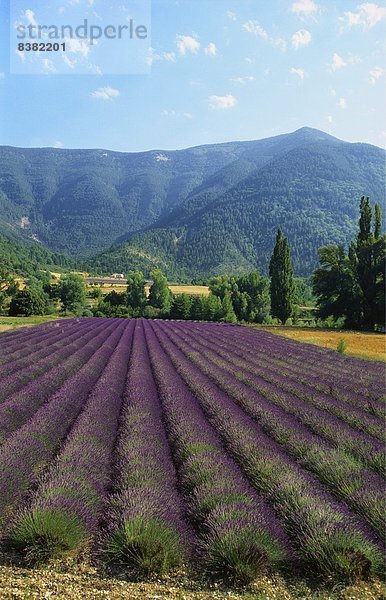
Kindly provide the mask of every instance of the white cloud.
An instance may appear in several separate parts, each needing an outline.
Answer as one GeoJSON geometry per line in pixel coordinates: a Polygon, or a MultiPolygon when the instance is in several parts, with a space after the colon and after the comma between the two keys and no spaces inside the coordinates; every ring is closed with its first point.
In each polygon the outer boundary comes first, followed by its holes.
{"type": "MultiPolygon", "coordinates": [[[[250,34],[256,35],[265,41],[270,43],[274,46],[278,47],[280,50],[284,51],[287,49],[287,45],[286,41],[282,38],[278,38],[270,37],[267,31],[260,25],[258,21],[254,20],[249,20],[242,25],[242,30],[250,34]]],[[[247,58],[246,60],[248,63],[250,59],[247,58]]]]}
{"type": "Polygon", "coordinates": [[[184,56],[188,52],[195,54],[199,51],[200,47],[200,43],[195,37],[191,36],[177,35],[176,38],[176,43],[180,54],[184,56]]]}
{"type": "Polygon", "coordinates": [[[258,36],[265,40],[269,39],[268,33],[264,30],[256,20],[249,20],[242,25],[242,29],[247,32],[258,36]]]}
{"type": "Polygon", "coordinates": [[[172,110],[167,110],[165,109],[160,112],[160,116],[167,117],[182,117],[188,119],[192,119],[193,117],[192,113],[188,112],[183,112],[172,110]]]}
{"type": "Polygon", "coordinates": [[[72,38],[66,37],[64,41],[66,45],[66,51],[69,51],[71,53],[79,53],[85,58],[87,57],[90,51],[90,47],[87,40],[80,40],[76,38],[72,38]]]}
{"type": "Polygon", "coordinates": [[[281,38],[275,38],[277,39],[272,39],[273,44],[277,47],[284,52],[286,51],[287,47],[287,43],[285,39],[281,38]]]}
{"type": "Polygon", "coordinates": [[[16,49],[15,53],[19,56],[20,60],[24,63],[26,59],[25,52],[23,51],[19,51],[21,50],[16,49]]]}
{"type": "Polygon", "coordinates": [[[333,121],[333,117],[330,115],[328,115],[327,118],[328,123],[330,123],[330,125],[333,121]]]}
{"type": "Polygon", "coordinates": [[[344,109],[346,109],[347,105],[346,99],[342,97],[341,97],[338,102],[337,104],[339,108],[344,109]]]}
{"type": "Polygon", "coordinates": [[[244,84],[248,82],[255,81],[255,77],[253,76],[246,76],[242,77],[239,77],[231,78],[230,81],[242,84],[244,84]]]}
{"type": "Polygon", "coordinates": [[[347,58],[346,60],[348,64],[358,64],[362,62],[362,59],[359,57],[350,53],[347,58]]]}
{"type": "Polygon", "coordinates": [[[225,13],[229,20],[236,21],[237,19],[237,17],[236,13],[233,12],[229,10],[225,13]]]}
{"type": "Polygon", "coordinates": [[[330,89],[330,95],[333,97],[335,97],[337,93],[335,89],[330,89]]]}
{"type": "Polygon", "coordinates": [[[366,26],[370,28],[377,24],[377,23],[381,21],[386,20],[386,7],[383,7],[371,2],[368,2],[360,5],[360,9],[365,15],[366,26]]]}
{"type": "Polygon", "coordinates": [[[64,143],[61,141],[55,141],[53,147],[56,148],[62,148],[64,147],[64,143]]]}
{"type": "Polygon", "coordinates": [[[56,69],[52,60],[45,58],[42,59],[42,64],[44,72],[47,73],[55,73],[56,71],[56,69]]]}
{"type": "Polygon", "coordinates": [[[312,0],[300,0],[293,3],[291,8],[292,12],[299,14],[303,14],[307,16],[311,15],[320,11],[319,6],[312,0]]]}
{"type": "Polygon", "coordinates": [[[340,20],[346,20],[347,26],[350,28],[356,25],[360,25],[361,23],[361,14],[359,13],[354,13],[350,11],[344,13],[344,17],[341,17],[340,20]]]}
{"type": "Polygon", "coordinates": [[[93,98],[95,98],[99,100],[106,101],[112,100],[120,95],[120,91],[109,86],[108,86],[106,87],[99,88],[90,94],[93,98]]]}
{"type": "Polygon", "coordinates": [[[176,62],[176,56],[174,52],[165,52],[161,54],[162,58],[163,59],[169,62],[176,62]]]}
{"type": "Polygon", "coordinates": [[[35,18],[35,14],[31,9],[27,9],[26,11],[25,9],[24,16],[26,20],[27,20],[29,24],[34,26],[35,27],[37,26],[37,22],[35,18]]]}
{"type": "Polygon", "coordinates": [[[358,12],[346,11],[343,16],[338,19],[343,22],[345,26],[349,28],[360,25],[365,29],[370,29],[378,23],[386,19],[386,7],[377,5],[376,3],[370,2],[365,2],[358,6],[358,12]]]}
{"type": "Polygon", "coordinates": [[[353,65],[358,64],[362,62],[361,58],[350,53],[349,53],[347,57],[343,58],[343,57],[336,53],[334,53],[332,62],[330,66],[331,70],[335,71],[342,68],[347,66],[348,65],[353,65]]]}
{"type": "Polygon", "coordinates": [[[383,76],[386,74],[386,70],[379,67],[375,67],[369,71],[370,79],[370,83],[373,85],[383,76]]]}
{"type": "Polygon", "coordinates": [[[210,42],[206,48],[204,50],[205,54],[211,56],[216,56],[217,52],[217,48],[215,44],[216,43],[210,42]]]}
{"type": "Polygon", "coordinates": [[[231,94],[227,94],[223,96],[212,95],[208,98],[209,102],[209,108],[213,110],[220,110],[229,109],[235,107],[237,103],[237,99],[231,94]]]}
{"type": "Polygon", "coordinates": [[[149,55],[146,59],[147,64],[151,66],[154,62],[159,61],[176,62],[176,55],[174,52],[170,52],[156,53],[154,49],[153,48],[149,48],[149,55]]]}
{"type": "Polygon", "coordinates": [[[69,68],[74,69],[77,63],[78,62],[76,58],[72,59],[70,59],[64,52],[63,55],[63,59],[65,63],[69,68]]]}
{"type": "Polygon", "coordinates": [[[255,64],[256,60],[252,58],[248,57],[246,57],[245,60],[246,63],[251,64],[255,64]]]}
{"type": "Polygon", "coordinates": [[[334,53],[333,56],[332,64],[331,65],[331,69],[334,71],[346,66],[347,63],[346,62],[341,56],[336,53],[334,53]]]}
{"type": "Polygon", "coordinates": [[[297,75],[301,80],[303,80],[306,74],[304,68],[299,67],[297,68],[293,67],[291,68],[290,69],[290,73],[293,74],[297,75]]]}
{"type": "Polygon", "coordinates": [[[293,34],[291,40],[292,38],[292,45],[297,49],[302,46],[308,45],[311,41],[312,37],[310,32],[308,30],[302,29],[293,34]]]}

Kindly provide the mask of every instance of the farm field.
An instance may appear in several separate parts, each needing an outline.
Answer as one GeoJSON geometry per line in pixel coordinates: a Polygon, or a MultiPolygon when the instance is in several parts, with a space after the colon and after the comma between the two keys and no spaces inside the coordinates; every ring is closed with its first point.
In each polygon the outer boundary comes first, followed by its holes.
{"type": "MultiPolygon", "coordinates": [[[[191,285],[168,285],[173,295],[185,293],[190,295],[205,296],[209,294],[209,286],[191,285]]],[[[111,282],[105,284],[100,288],[103,294],[107,294],[113,291],[120,292],[126,291],[127,285],[126,283],[120,283],[116,280],[111,280],[111,282]]],[[[145,288],[147,296],[150,290],[150,286],[146,285],[145,288]]],[[[94,286],[88,286],[89,291],[94,286]]]]}
{"type": "Polygon", "coordinates": [[[191,295],[205,296],[209,295],[209,286],[193,285],[169,285],[169,288],[173,294],[178,294],[185,293],[191,295]]]}
{"type": "Polygon", "coordinates": [[[28,330],[4,332],[0,337],[0,535],[4,557],[20,554],[29,565],[64,556],[85,556],[127,575],[165,574],[184,568],[205,572],[218,579],[248,584],[269,573],[305,574],[319,580],[348,585],[383,575],[384,491],[383,362],[359,360],[259,330],[233,325],[191,322],[82,318],[45,323],[28,330]]]}
{"type": "Polygon", "coordinates": [[[385,334],[381,334],[351,331],[340,331],[293,327],[274,327],[267,327],[266,330],[298,341],[312,344],[336,350],[339,340],[344,339],[347,343],[346,355],[354,356],[366,359],[386,361],[386,338],[385,334]]]}

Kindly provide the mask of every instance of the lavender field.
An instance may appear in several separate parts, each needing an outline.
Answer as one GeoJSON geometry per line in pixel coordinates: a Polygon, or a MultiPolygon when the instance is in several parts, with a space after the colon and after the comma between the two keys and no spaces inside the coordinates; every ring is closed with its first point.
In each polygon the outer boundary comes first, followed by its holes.
{"type": "Polygon", "coordinates": [[[187,564],[221,578],[248,582],[267,570],[305,573],[326,580],[349,582],[383,574],[384,554],[384,364],[359,360],[246,327],[211,323],[82,318],[51,322],[29,329],[4,333],[0,337],[0,537],[3,551],[11,556],[20,553],[32,564],[65,554],[85,554],[92,559],[136,574],[163,573],[187,564]]]}

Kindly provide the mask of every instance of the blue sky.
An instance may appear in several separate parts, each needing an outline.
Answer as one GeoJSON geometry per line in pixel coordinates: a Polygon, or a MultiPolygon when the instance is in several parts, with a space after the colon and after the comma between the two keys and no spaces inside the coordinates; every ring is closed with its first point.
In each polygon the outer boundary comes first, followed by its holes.
{"type": "Polygon", "coordinates": [[[108,57],[127,67],[127,48],[123,41],[114,45],[109,40],[87,49],[87,41],[74,41],[68,54],[67,75],[57,74],[54,62],[65,57],[44,58],[27,56],[38,75],[10,73],[10,55],[13,62],[13,71],[17,70],[16,42],[9,34],[10,26],[15,27],[15,7],[21,22],[51,23],[72,17],[81,22],[83,17],[100,18],[98,22],[121,19],[122,11],[132,14],[133,8],[128,1],[84,0],[15,0],[10,18],[8,2],[0,0],[2,52],[0,58],[0,101],[2,112],[0,127],[0,143],[19,146],[53,146],[69,148],[104,148],[122,151],[138,151],[150,149],[173,149],[208,143],[236,140],[257,139],[291,131],[303,126],[315,127],[345,140],[366,142],[381,146],[386,144],[385,108],[386,104],[386,3],[343,0],[152,0],[151,5],[151,34],[139,70],[142,74],[135,74],[135,65],[128,65],[132,73],[108,74],[108,67],[98,64],[108,57]]]}

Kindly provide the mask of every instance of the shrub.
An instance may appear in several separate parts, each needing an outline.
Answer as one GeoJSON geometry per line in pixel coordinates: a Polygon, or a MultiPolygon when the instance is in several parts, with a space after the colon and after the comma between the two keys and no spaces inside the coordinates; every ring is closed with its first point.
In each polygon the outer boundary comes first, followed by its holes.
{"type": "Polygon", "coordinates": [[[28,561],[32,563],[41,563],[52,557],[59,556],[62,554],[80,547],[82,541],[86,537],[84,529],[79,520],[73,515],[71,515],[60,509],[49,510],[41,509],[37,509],[31,512],[26,512],[19,520],[16,527],[11,533],[8,540],[8,545],[23,553],[28,561]]]}
{"type": "Polygon", "coordinates": [[[283,554],[276,543],[264,532],[256,530],[253,535],[249,529],[237,531],[226,531],[221,535],[215,535],[205,547],[206,556],[205,563],[207,569],[212,573],[228,579],[234,582],[245,584],[249,583],[255,579],[261,574],[267,571],[270,564],[275,563],[279,563],[283,558],[283,554]]]}
{"type": "Polygon", "coordinates": [[[337,347],[337,351],[342,354],[343,354],[346,352],[347,348],[347,343],[345,339],[343,338],[339,340],[337,347]]]}
{"type": "Polygon", "coordinates": [[[145,519],[138,517],[125,521],[121,527],[113,533],[106,546],[106,554],[112,563],[126,566],[134,573],[139,575],[160,574],[167,572],[182,563],[183,555],[177,533],[172,528],[167,526],[156,519],[145,519]]]}

